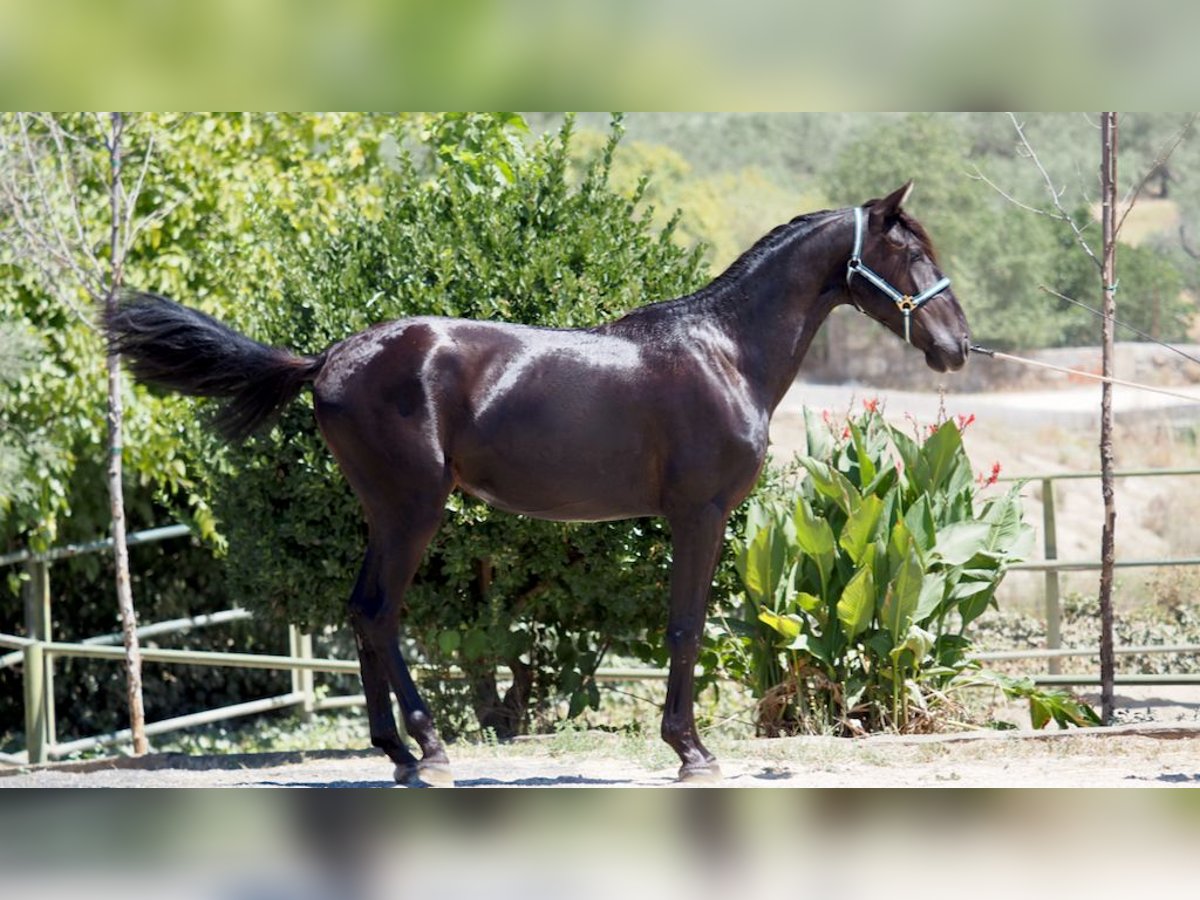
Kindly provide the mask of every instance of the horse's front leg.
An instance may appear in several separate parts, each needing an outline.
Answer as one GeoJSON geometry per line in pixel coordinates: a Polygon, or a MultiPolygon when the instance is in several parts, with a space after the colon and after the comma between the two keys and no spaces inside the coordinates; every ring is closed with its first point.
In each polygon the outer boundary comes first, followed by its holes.
{"type": "Polygon", "coordinates": [[[681,780],[713,780],[720,777],[720,770],[715,757],[702,744],[695,727],[694,708],[694,675],[712,582],[722,543],[728,512],[710,503],[699,509],[690,509],[670,517],[673,547],[670,604],[666,638],[670,659],[667,694],[662,723],[662,737],[679,755],[682,763],[679,775],[681,780]]]}

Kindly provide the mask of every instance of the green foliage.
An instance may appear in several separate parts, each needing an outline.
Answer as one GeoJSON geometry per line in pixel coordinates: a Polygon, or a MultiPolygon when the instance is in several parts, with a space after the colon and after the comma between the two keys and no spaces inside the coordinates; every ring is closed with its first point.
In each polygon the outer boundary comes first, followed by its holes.
{"type": "MultiPolygon", "coordinates": [[[[968,125],[946,116],[915,114],[868,131],[842,152],[823,180],[834,203],[855,204],[913,178],[917,182],[909,207],[933,231],[940,255],[979,342],[1000,348],[1025,348],[1099,343],[1099,320],[1084,310],[1053,298],[1038,289],[1042,285],[1097,308],[1101,305],[1099,269],[1079,246],[1068,224],[1015,206],[972,175],[974,166],[1015,177],[1020,171],[1006,164],[1007,145],[992,146],[968,125]]],[[[1121,291],[1118,295],[1118,317],[1161,340],[1183,339],[1195,311],[1194,303],[1182,295],[1184,284],[1179,268],[1167,253],[1154,247],[1121,245],[1118,254],[1121,291]]],[[[1082,206],[1071,211],[1098,255],[1099,236],[1090,207],[1082,206]]],[[[1032,205],[1049,207],[1049,200],[1034,193],[1028,199],[1032,205]]]]}
{"type": "Polygon", "coordinates": [[[21,378],[35,363],[37,342],[31,335],[0,322],[0,515],[5,514],[14,503],[27,501],[36,492],[36,458],[52,456],[52,449],[42,441],[17,434],[3,414],[12,401],[21,378]]]}
{"type": "MultiPolygon", "coordinates": [[[[698,253],[687,254],[672,241],[672,228],[654,229],[636,191],[628,197],[607,186],[620,131],[577,180],[568,176],[571,124],[529,148],[511,138],[512,123],[503,115],[425,123],[421,132],[433,152],[401,152],[384,186],[382,218],[348,207],[332,220],[328,238],[299,243],[284,217],[264,217],[255,234],[283,272],[277,297],[248,281],[243,302],[228,312],[233,324],[260,340],[315,352],[377,321],[410,315],[460,316],[564,327],[590,325],[647,302],[687,293],[702,282],[698,253]],[[470,153],[446,150],[446,134],[472,134],[470,153]]],[[[534,704],[566,693],[573,713],[599,702],[591,674],[608,651],[650,658],[661,652],[645,635],[664,621],[669,555],[666,527],[657,520],[574,526],[515,518],[456,495],[406,601],[406,628],[427,661],[458,664],[479,673],[501,662],[530,672],[534,704]]],[[[278,428],[222,455],[202,436],[192,445],[192,459],[210,468],[204,479],[229,542],[229,569],[235,592],[260,610],[308,625],[344,621],[344,607],[366,543],[360,512],[320,437],[306,400],[288,410],[278,428]]]]}
{"type": "Polygon", "coordinates": [[[992,673],[980,673],[976,678],[983,683],[993,683],[1011,699],[1024,699],[1028,701],[1032,727],[1040,730],[1052,721],[1060,728],[1075,727],[1095,727],[1104,725],[1102,720],[1092,707],[1069,692],[1038,687],[1031,677],[1013,677],[992,673]]]}
{"type": "MultiPolygon", "coordinates": [[[[352,204],[364,214],[382,215],[378,179],[387,169],[384,127],[397,128],[396,119],[361,115],[153,115],[130,117],[126,133],[126,190],[131,190],[144,173],[137,218],[160,212],[139,234],[126,261],[126,283],[199,302],[215,314],[238,303],[237,285],[250,280],[268,296],[278,296],[279,260],[259,245],[253,232],[259,209],[275,209],[292,224],[294,238],[328,231],[333,210],[352,204]]],[[[104,347],[92,323],[94,310],[71,278],[51,279],[41,274],[46,262],[16,255],[16,244],[0,239],[0,320],[34,339],[35,350],[0,402],[0,442],[17,445],[11,492],[0,490],[0,544],[5,550],[95,539],[107,531],[104,347]]],[[[183,436],[196,429],[192,405],[182,398],[157,396],[127,384],[125,396],[125,495],[130,531],[184,517],[211,543],[222,539],[197,476],[197,458],[183,436]]],[[[133,552],[135,600],[142,622],[225,608],[240,600],[224,590],[223,564],[208,549],[172,543],[159,554],[145,548],[133,552]]],[[[102,142],[94,116],[62,116],[63,127],[77,138],[65,159],[41,153],[43,183],[50,186],[51,216],[72,239],[68,196],[59,190],[59,163],[73,167],[85,234],[71,252],[81,259],[89,250],[104,259],[108,225],[102,142]]],[[[144,689],[151,719],[280,691],[277,675],[184,671],[147,666],[144,689]]],[[[113,630],[115,618],[111,570],[97,556],[56,564],[52,574],[58,636],[77,638],[113,630]]],[[[59,710],[73,709],[73,720],[83,728],[117,727],[123,688],[109,664],[64,663],[59,710]],[[92,702],[87,710],[78,709],[79,678],[92,702]]],[[[278,651],[281,638],[262,622],[253,629],[245,627],[198,633],[192,646],[278,651]]],[[[21,725],[20,689],[13,669],[0,675],[0,730],[21,725]]],[[[10,568],[0,598],[0,631],[21,632],[19,583],[10,568]]],[[[16,225],[0,208],[0,233],[16,225]]],[[[221,461],[211,447],[204,473],[221,461]]],[[[0,116],[0,128],[13,129],[14,119],[0,116]]]]}
{"type": "Polygon", "coordinates": [[[1026,552],[1033,531],[1022,522],[1018,488],[981,502],[973,470],[963,449],[959,422],[946,421],[919,440],[888,424],[873,403],[842,426],[807,410],[808,455],[799,460],[805,475],[795,493],[761,497],[752,503],[735,547],[745,600],[741,618],[726,636],[735,648],[726,655],[745,659],[740,675],[760,699],[758,725],[763,733],[836,730],[846,733],[891,729],[911,731],[933,727],[931,708],[969,665],[966,629],[989,606],[1008,566],[1026,552]]]}

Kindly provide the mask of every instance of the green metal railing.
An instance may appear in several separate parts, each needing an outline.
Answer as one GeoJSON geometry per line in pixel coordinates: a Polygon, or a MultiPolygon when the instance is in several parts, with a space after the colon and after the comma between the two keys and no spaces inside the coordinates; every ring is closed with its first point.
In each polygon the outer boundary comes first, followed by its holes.
{"type": "MultiPolygon", "coordinates": [[[[1011,571],[1044,571],[1044,606],[1046,622],[1046,645],[1049,675],[1061,677],[1060,662],[1062,655],[1053,652],[1061,649],[1061,573],[1069,571],[1085,571],[1098,570],[1103,566],[1100,560],[1080,560],[1068,561],[1059,559],[1056,518],[1055,481],[1098,479],[1103,475],[1100,471],[1057,473],[1028,476],[1006,477],[1002,481],[1013,482],[1040,483],[1043,503],[1043,560],[1012,565],[1011,571]]],[[[1166,567],[1183,567],[1200,565],[1200,558],[1188,557],[1176,559],[1122,560],[1115,562],[1115,568],[1166,567]]],[[[1114,477],[1124,479],[1128,478],[1200,475],[1200,468],[1166,468],[1162,469],[1133,469],[1114,472],[1114,477]]]]}
{"type": "MultiPolygon", "coordinates": [[[[125,659],[120,634],[101,635],[76,642],[53,641],[50,581],[50,563],[81,554],[111,549],[111,539],[53,549],[39,555],[25,551],[0,556],[0,567],[23,563],[28,574],[23,588],[26,637],[0,633],[0,648],[13,651],[0,657],[0,669],[22,664],[27,738],[25,753],[0,754],[0,761],[12,764],[37,763],[130,739],[129,730],[59,743],[54,705],[54,660],[58,658],[125,659]]],[[[193,726],[289,707],[299,707],[305,717],[317,710],[363,705],[363,695],[318,696],[314,684],[314,672],[358,674],[357,661],[314,656],[313,636],[290,626],[288,655],[237,653],[157,648],[142,648],[144,662],[285,670],[292,674],[289,693],[146,724],[147,735],[154,736],[193,726]]],[[[1091,685],[1100,682],[1096,674],[1061,674],[1062,658],[1098,656],[1098,648],[1061,648],[1060,572],[1100,569],[1100,561],[1059,560],[1053,483],[1060,480],[1099,478],[1099,472],[1058,473],[1002,480],[1042,484],[1044,560],[1013,565],[1012,569],[1044,573],[1047,644],[1045,649],[1001,651],[975,654],[978,660],[1047,659],[1050,673],[1034,677],[1039,684],[1091,685]]],[[[142,638],[252,618],[247,610],[235,609],[141,626],[137,631],[142,638]]],[[[1117,684],[1200,684],[1198,674],[1117,675],[1117,684]]],[[[662,680],[665,670],[638,668],[598,669],[596,678],[605,681],[662,680]]],[[[190,535],[187,525],[173,525],[128,535],[130,547],[190,535]]],[[[1200,653],[1200,645],[1156,645],[1116,648],[1117,654],[1200,653]]],[[[1119,569],[1146,566],[1168,567],[1200,565],[1200,558],[1118,561],[1119,569]]],[[[1114,474],[1120,478],[1200,475],[1200,469],[1125,470],[1114,474]]],[[[425,667],[412,667],[420,675],[425,667]]]]}

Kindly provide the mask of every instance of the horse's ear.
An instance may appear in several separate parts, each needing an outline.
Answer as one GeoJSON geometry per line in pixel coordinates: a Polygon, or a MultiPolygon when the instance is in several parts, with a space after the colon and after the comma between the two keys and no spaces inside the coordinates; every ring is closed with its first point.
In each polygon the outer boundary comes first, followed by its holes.
{"type": "Polygon", "coordinates": [[[886,230],[898,219],[903,205],[907,200],[913,188],[913,181],[909,180],[902,186],[884,198],[872,204],[870,215],[872,225],[882,230],[886,230]]]}

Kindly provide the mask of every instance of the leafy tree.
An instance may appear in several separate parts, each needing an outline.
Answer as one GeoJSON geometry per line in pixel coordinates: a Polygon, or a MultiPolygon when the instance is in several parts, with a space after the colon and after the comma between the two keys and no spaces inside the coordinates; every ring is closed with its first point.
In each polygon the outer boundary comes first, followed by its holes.
{"type": "MultiPolygon", "coordinates": [[[[1094,280],[1068,226],[1045,216],[1035,216],[1017,208],[970,173],[978,164],[1006,185],[1014,165],[997,165],[995,160],[1028,163],[1011,157],[1011,141],[972,125],[972,121],[919,113],[872,130],[846,148],[825,178],[826,187],[835,203],[855,203],[911,176],[918,183],[909,206],[931,229],[977,340],[990,346],[1023,348],[1096,343],[1098,331],[1090,313],[1042,293],[1040,284],[1086,303],[1094,293],[1094,280]]],[[[1122,313],[1135,326],[1156,336],[1178,339],[1185,334],[1195,307],[1180,295],[1184,285],[1175,261],[1157,248],[1122,246],[1120,253],[1131,265],[1122,275],[1122,295],[1131,299],[1122,313]]],[[[1061,141],[1062,133],[1074,134],[1070,122],[1055,121],[1060,169],[1071,149],[1061,141]]],[[[1083,207],[1072,214],[1077,222],[1091,223],[1091,211],[1083,207]]]]}
{"type": "MultiPolygon", "coordinates": [[[[277,258],[262,251],[254,236],[255,209],[277,209],[291,221],[296,239],[325,232],[337,206],[353,204],[365,214],[379,215],[377,177],[387,166],[383,116],[267,116],[162,114],[140,117],[128,127],[131,146],[155,151],[137,155],[127,171],[142,180],[137,222],[155,208],[168,212],[148,222],[127,250],[125,282],[183,296],[204,298],[214,311],[239,301],[224,290],[250,271],[269,297],[278,293],[277,258]]],[[[5,495],[0,515],[0,544],[10,549],[92,538],[106,530],[109,513],[104,493],[104,349],[82,297],[49,290],[40,266],[14,242],[0,239],[0,319],[38,339],[37,356],[0,405],[0,434],[14,435],[27,452],[17,454],[13,476],[26,490],[5,495]]],[[[127,401],[125,463],[126,508],[131,530],[179,516],[190,519],[204,537],[218,544],[222,540],[189,458],[182,452],[181,432],[192,425],[191,409],[176,397],[152,397],[139,389],[136,403],[127,401]]],[[[134,586],[150,618],[180,614],[183,595],[163,582],[188,578],[195,587],[189,598],[194,613],[232,605],[228,594],[217,588],[223,566],[208,553],[172,549],[175,566],[151,567],[149,550],[136,551],[149,571],[134,586]]],[[[102,579],[106,566],[93,556],[55,566],[54,586],[57,626],[62,637],[112,630],[112,595],[102,579]]],[[[75,185],[81,214],[89,230],[105,216],[102,167],[81,166],[75,185]]],[[[82,153],[100,154],[103,146],[89,138],[90,118],[64,117],[63,126],[82,153]]],[[[162,716],[172,712],[162,701],[182,693],[161,680],[146,686],[148,708],[162,716]]],[[[0,606],[7,631],[19,628],[18,583],[5,579],[6,601],[0,606]]],[[[0,691],[0,731],[20,720],[19,691],[0,691]]],[[[231,696],[249,684],[268,685],[270,677],[224,679],[231,696]]],[[[0,211],[0,233],[16,224],[7,210],[0,211]]],[[[101,693],[111,684],[111,678],[92,678],[101,693]]],[[[243,631],[237,643],[253,645],[243,631]]],[[[225,642],[228,630],[210,638],[225,642]]]]}
{"type": "MultiPolygon", "coordinates": [[[[376,321],[417,314],[460,316],[562,327],[588,326],[644,303],[689,292],[703,280],[699,254],[682,251],[672,239],[674,225],[653,229],[639,188],[627,197],[608,186],[620,131],[576,180],[570,173],[571,122],[530,148],[512,139],[510,118],[479,116],[426,122],[422,135],[433,153],[402,152],[384,186],[382,218],[346,206],[332,221],[326,238],[299,242],[285,216],[268,216],[256,233],[283,273],[278,298],[248,280],[243,303],[226,311],[234,324],[258,339],[315,353],[376,321]],[[472,134],[472,150],[445,149],[463,133],[472,134]]],[[[609,651],[649,657],[659,653],[645,633],[665,621],[669,553],[665,526],[655,520],[574,526],[512,517],[457,495],[407,598],[407,632],[427,662],[461,664],[471,676],[472,702],[481,721],[504,734],[523,727],[528,707],[567,693],[572,713],[599,702],[592,673],[609,651]],[[508,664],[516,674],[513,688],[502,698],[493,677],[496,663],[508,664]]],[[[204,479],[229,541],[229,565],[235,591],[259,608],[310,626],[340,621],[366,541],[359,509],[322,441],[306,401],[287,410],[279,427],[221,455],[204,436],[192,446],[193,459],[209,467],[204,479]]]]}

